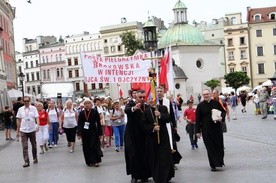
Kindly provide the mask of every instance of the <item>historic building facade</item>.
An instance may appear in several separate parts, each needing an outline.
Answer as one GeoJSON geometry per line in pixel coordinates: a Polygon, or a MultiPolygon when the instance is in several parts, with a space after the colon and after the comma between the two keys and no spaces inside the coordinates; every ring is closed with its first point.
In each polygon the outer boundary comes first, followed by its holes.
{"type": "Polygon", "coordinates": [[[14,35],[13,20],[15,16],[15,8],[11,7],[11,6],[8,1],[4,0],[0,0],[0,86],[1,90],[4,89],[10,89],[15,87],[16,85],[16,69],[15,54],[14,35]]]}
{"type": "Polygon", "coordinates": [[[65,81],[69,81],[74,83],[75,90],[76,92],[76,96],[81,96],[82,93],[87,93],[94,95],[105,95],[105,92],[106,84],[100,83],[96,83],[88,84],[84,83],[84,78],[83,74],[81,61],[80,57],[80,53],[86,53],[101,56],[102,52],[102,41],[101,36],[99,33],[91,34],[88,32],[83,32],[85,33],[68,36],[67,36],[64,41],[65,41],[65,69],[64,74],[66,77],[65,81]]]}
{"type": "Polygon", "coordinates": [[[187,80],[180,83],[175,83],[175,90],[173,91],[175,95],[182,94],[184,101],[191,97],[196,98],[199,93],[201,93],[203,88],[208,88],[203,83],[212,79],[216,79],[220,80],[223,76],[221,72],[223,66],[221,64],[219,51],[222,46],[221,44],[217,44],[206,40],[200,30],[191,25],[188,24],[187,13],[187,8],[183,2],[178,1],[173,9],[174,15],[174,20],[172,25],[164,34],[158,43],[160,48],[164,47],[171,46],[172,52],[172,57],[176,64],[183,70],[185,75],[187,76],[187,80]]]}
{"type": "Polygon", "coordinates": [[[250,58],[252,65],[252,77],[251,79],[253,83],[253,88],[271,78],[276,70],[276,6],[273,7],[259,8],[252,8],[248,7],[247,12],[247,19],[248,23],[249,31],[250,58]]]}
{"type": "Polygon", "coordinates": [[[252,78],[251,65],[251,61],[249,55],[250,55],[248,29],[247,23],[243,23],[242,21],[242,17],[241,13],[233,13],[229,14],[225,14],[226,24],[224,28],[225,48],[225,52],[226,72],[228,73],[237,71],[241,71],[246,73],[249,78],[252,78]]]}

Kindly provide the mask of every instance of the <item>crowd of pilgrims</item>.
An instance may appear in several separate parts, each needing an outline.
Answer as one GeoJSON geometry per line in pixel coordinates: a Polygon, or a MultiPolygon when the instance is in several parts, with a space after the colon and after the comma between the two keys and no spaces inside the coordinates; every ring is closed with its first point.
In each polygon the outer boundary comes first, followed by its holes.
{"type": "Polygon", "coordinates": [[[87,166],[96,167],[100,166],[105,149],[114,146],[116,152],[123,151],[125,156],[126,170],[126,174],[131,176],[131,182],[134,183],[138,181],[147,182],[151,178],[157,183],[167,183],[174,177],[177,166],[182,158],[177,148],[177,143],[180,139],[177,129],[177,124],[182,116],[187,122],[186,130],[189,134],[191,143],[192,150],[198,148],[197,139],[203,136],[204,143],[207,149],[210,167],[212,171],[216,171],[216,167],[220,167],[224,166],[223,158],[224,154],[222,127],[220,122],[225,121],[226,110],[217,100],[211,99],[211,94],[209,90],[204,90],[202,94],[204,98],[195,110],[192,99],[187,101],[188,109],[182,111],[183,100],[179,94],[176,99],[172,95],[165,97],[164,87],[157,87],[157,100],[150,98],[146,99],[146,93],[142,90],[130,92],[130,97],[126,99],[120,99],[113,101],[110,97],[102,98],[86,98],[78,105],[69,99],[64,105],[49,98],[45,102],[36,101],[31,106],[29,97],[24,97],[23,101],[19,99],[13,106],[14,113],[17,119],[17,137],[21,136],[23,149],[24,167],[30,166],[28,151],[28,138],[32,146],[33,163],[38,163],[37,154],[37,143],[40,148],[40,154],[43,154],[51,148],[58,148],[59,134],[65,133],[68,144],[69,152],[74,153],[76,139],[81,140],[84,159],[87,166]],[[214,122],[211,112],[213,108],[221,111],[221,118],[214,122]],[[24,128],[26,123],[28,127],[24,128]]]}

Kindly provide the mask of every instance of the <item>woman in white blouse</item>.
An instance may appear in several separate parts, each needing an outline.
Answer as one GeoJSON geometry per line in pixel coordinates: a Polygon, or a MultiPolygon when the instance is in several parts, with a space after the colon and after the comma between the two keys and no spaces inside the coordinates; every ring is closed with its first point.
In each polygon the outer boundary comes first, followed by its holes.
{"type": "Polygon", "coordinates": [[[66,101],[65,106],[65,107],[61,116],[60,123],[60,129],[63,127],[65,133],[67,138],[68,143],[68,147],[70,144],[70,152],[73,153],[74,151],[76,135],[76,131],[78,114],[76,110],[73,108],[72,103],[72,99],[71,101],[70,99],[66,101]]]}

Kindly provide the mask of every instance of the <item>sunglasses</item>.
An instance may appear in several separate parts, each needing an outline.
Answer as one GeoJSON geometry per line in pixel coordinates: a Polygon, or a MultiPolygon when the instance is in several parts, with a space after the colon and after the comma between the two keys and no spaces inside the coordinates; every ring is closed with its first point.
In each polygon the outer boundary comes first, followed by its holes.
{"type": "Polygon", "coordinates": [[[25,100],[24,102],[31,102],[29,100],[25,100]]]}

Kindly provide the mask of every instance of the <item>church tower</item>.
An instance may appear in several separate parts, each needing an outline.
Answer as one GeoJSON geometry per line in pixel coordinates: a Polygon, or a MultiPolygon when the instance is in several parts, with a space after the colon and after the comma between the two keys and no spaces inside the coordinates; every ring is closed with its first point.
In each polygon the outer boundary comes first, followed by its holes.
{"type": "Polygon", "coordinates": [[[154,50],[158,49],[157,48],[157,41],[156,28],[157,26],[151,21],[153,20],[149,18],[147,22],[144,24],[143,28],[144,36],[144,40],[145,50],[150,51],[150,47],[154,50]]]}

